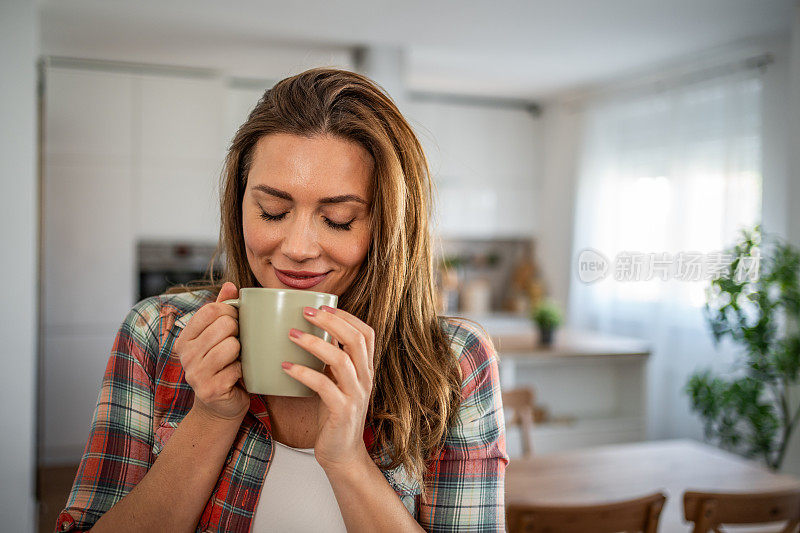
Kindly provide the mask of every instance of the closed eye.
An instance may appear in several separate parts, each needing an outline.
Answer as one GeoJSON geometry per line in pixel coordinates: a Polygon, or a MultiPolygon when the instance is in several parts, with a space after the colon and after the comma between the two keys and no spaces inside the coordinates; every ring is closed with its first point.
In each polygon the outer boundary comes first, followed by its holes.
{"type": "MultiPolygon", "coordinates": [[[[326,224],[330,227],[334,229],[345,231],[349,231],[355,218],[345,223],[337,223],[332,221],[326,217],[323,217],[326,224]]],[[[268,221],[279,221],[283,219],[287,213],[287,212],[282,213],[278,215],[272,215],[261,209],[260,219],[261,218],[268,221]]]]}
{"type": "Polygon", "coordinates": [[[272,215],[266,212],[262,209],[261,212],[260,217],[265,220],[274,221],[280,220],[284,218],[286,214],[286,212],[283,213],[279,215],[272,215]]]}
{"type": "Polygon", "coordinates": [[[345,223],[336,223],[325,217],[323,217],[326,224],[330,227],[334,229],[348,231],[352,228],[351,227],[352,223],[355,219],[345,223]]]}

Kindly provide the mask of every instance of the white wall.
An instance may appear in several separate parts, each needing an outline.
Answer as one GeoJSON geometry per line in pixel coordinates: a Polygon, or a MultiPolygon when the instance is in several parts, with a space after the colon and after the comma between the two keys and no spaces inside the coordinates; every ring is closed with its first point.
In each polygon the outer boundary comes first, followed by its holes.
{"type": "Polygon", "coordinates": [[[787,115],[790,117],[791,129],[789,133],[790,158],[788,172],[788,180],[790,184],[790,189],[787,197],[790,214],[788,234],[789,240],[796,245],[800,246],[800,209],[796,209],[800,202],[800,148],[800,108],[800,0],[796,0],[795,14],[792,29],[791,48],[789,60],[789,74],[790,84],[788,94],[790,105],[787,115]]]}
{"type": "Polygon", "coordinates": [[[565,311],[567,306],[569,286],[573,273],[571,257],[572,251],[574,209],[578,158],[582,137],[583,114],[580,104],[556,102],[545,107],[542,116],[543,145],[540,151],[543,156],[541,178],[538,190],[538,198],[542,199],[537,206],[537,221],[538,231],[536,256],[547,284],[546,290],[550,298],[554,299],[565,311]]]}
{"type": "Polygon", "coordinates": [[[789,133],[790,125],[787,111],[790,107],[789,103],[790,79],[790,49],[788,39],[771,47],[775,61],[767,69],[763,77],[762,124],[762,222],[764,230],[787,236],[790,213],[787,191],[789,184],[789,133]]]}
{"type": "Polygon", "coordinates": [[[2,305],[0,309],[0,340],[2,344],[2,371],[0,375],[0,459],[0,523],[4,531],[35,531],[35,502],[34,487],[36,398],[35,383],[37,340],[37,276],[38,186],[36,156],[36,66],[38,43],[36,9],[34,0],[4,0],[0,5],[0,140],[0,196],[3,200],[0,212],[0,231],[3,254],[0,264],[0,279],[4,281],[2,305]]]}
{"type": "MultiPolygon", "coordinates": [[[[800,2],[798,0],[794,18],[791,41],[784,63],[784,80],[786,84],[785,94],[786,111],[780,121],[776,119],[776,125],[783,128],[778,132],[784,135],[786,150],[784,176],[785,198],[783,207],[786,211],[786,239],[795,246],[800,246],[800,175],[800,115],[800,2]]],[[[800,475],[800,428],[796,427],[789,444],[782,468],[785,471],[800,475]]],[[[800,396],[795,394],[795,399],[800,396]]],[[[776,200],[775,205],[779,205],[776,200]]]]}

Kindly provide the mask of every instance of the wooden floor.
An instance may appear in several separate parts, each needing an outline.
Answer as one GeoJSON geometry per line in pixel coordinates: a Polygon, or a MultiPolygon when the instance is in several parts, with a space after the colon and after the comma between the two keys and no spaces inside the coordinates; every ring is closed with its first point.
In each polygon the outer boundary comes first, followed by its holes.
{"type": "Polygon", "coordinates": [[[51,533],[55,531],[55,526],[58,515],[64,507],[75,477],[78,465],[39,468],[38,472],[39,480],[39,501],[38,532],[43,533],[51,533]]]}

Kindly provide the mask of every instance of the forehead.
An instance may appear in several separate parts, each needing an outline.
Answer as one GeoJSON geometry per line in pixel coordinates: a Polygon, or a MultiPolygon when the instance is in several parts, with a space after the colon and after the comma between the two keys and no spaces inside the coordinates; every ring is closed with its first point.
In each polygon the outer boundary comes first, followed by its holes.
{"type": "Polygon", "coordinates": [[[305,197],[324,197],[345,194],[356,194],[369,201],[372,183],[373,159],[361,144],[329,135],[319,135],[307,137],[281,133],[267,135],[261,138],[255,146],[248,179],[248,187],[261,184],[284,190],[297,199],[305,197]]]}

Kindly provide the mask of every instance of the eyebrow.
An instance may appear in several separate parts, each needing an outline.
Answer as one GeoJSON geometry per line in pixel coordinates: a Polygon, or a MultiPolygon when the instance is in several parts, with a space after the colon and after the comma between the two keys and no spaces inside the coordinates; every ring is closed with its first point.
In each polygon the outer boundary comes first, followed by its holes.
{"type": "MultiPolygon", "coordinates": [[[[367,202],[359,196],[352,194],[346,194],[323,198],[319,200],[319,204],[331,204],[352,201],[358,202],[367,205],[367,202]]],[[[291,201],[293,201],[293,197],[287,192],[264,185],[256,185],[251,188],[253,189],[280,198],[291,201]]]]}

